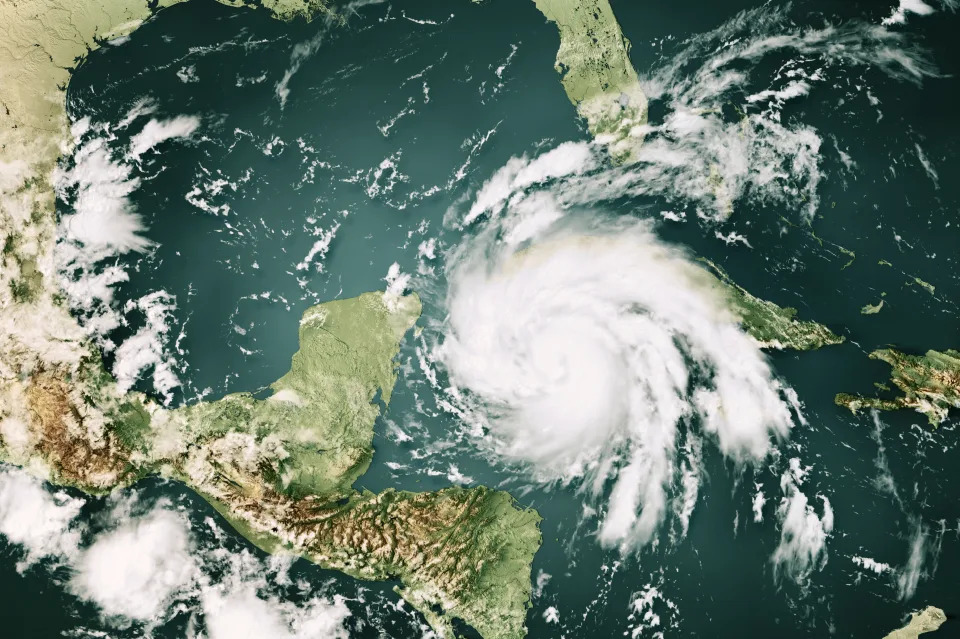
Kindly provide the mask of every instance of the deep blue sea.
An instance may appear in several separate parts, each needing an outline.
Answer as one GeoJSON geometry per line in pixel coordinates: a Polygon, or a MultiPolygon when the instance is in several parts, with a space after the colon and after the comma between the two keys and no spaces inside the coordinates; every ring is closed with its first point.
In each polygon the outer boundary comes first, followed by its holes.
{"type": "MultiPolygon", "coordinates": [[[[688,191],[612,192],[601,202],[606,215],[653,219],[658,238],[722,265],[747,290],[825,324],[847,338],[844,344],[812,352],[773,352],[769,357],[777,377],[797,392],[806,421],[762,464],[737,467],[710,444],[703,448],[703,481],[686,537],[674,538],[668,521],[655,542],[627,555],[600,545],[576,487],[545,486],[470,446],[455,415],[438,406],[420,363],[423,350],[446,315],[444,251],[470,239],[457,224],[483,184],[513,157],[537,155],[562,143],[590,139],[554,69],[559,34],[530,1],[447,2],[395,1],[358,6],[345,26],[272,20],[264,11],[236,10],[203,0],[161,11],[123,43],[107,43],[81,63],[67,88],[70,118],[107,124],[99,134],[120,155],[140,128],[117,126],[140,100],[154,109],[140,121],[195,115],[200,125],[188,139],[164,141],[131,166],[140,183],[130,196],[152,248],[115,257],[130,277],[115,288],[116,308],[160,290],[170,300],[157,341],[181,384],[164,397],[145,368],[136,388],[176,405],[264,387],[284,373],[297,346],[298,317],[311,304],[382,289],[394,263],[424,300],[424,335],[405,340],[393,402],[376,424],[374,463],[359,487],[434,490],[455,482],[499,486],[542,515],[543,544],[534,561],[535,594],[527,621],[531,639],[594,637],[842,637],[878,639],[926,604],[960,612],[960,510],[956,412],[936,430],[913,412],[852,415],[832,402],[836,392],[876,393],[889,369],[866,354],[889,344],[910,352],[959,347],[960,243],[960,122],[957,117],[960,18],[945,3],[888,28],[901,36],[885,50],[915,52],[937,69],[917,81],[889,76],[875,52],[856,65],[835,50],[873,44],[864,26],[845,36],[843,25],[879,26],[895,7],[889,2],[796,2],[792,5],[739,1],[649,3],[611,0],[642,81],[650,84],[650,123],[661,124],[682,99],[657,80],[701,75],[701,91],[716,90],[718,118],[735,126],[758,92],[782,88],[796,68],[813,77],[809,93],[778,105],[776,121],[793,131],[810,129],[817,137],[815,180],[802,161],[777,163],[795,194],[768,199],[757,184],[745,184],[728,219],[717,222],[688,191]],[[781,539],[775,510],[788,458],[809,466],[803,489],[822,515],[818,494],[828,498],[835,522],[810,574],[799,580],[775,572],[771,558],[781,539]],[[736,42],[770,48],[729,64],[743,74],[734,88],[708,87],[714,63],[736,42]],[[775,37],[840,24],[838,33],[805,49],[775,45],[775,37]],[[762,522],[753,522],[752,501],[759,487],[769,500],[762,522]],[[861,307],[883,299],[881,313],[861,315],[861,307]],[[863,557],[888,566],[878,572],[863,567],[863,557]],[[671,222],[662,211],[684,211],[684,222],[671,222]],[[903,589],[912,565],[918,581],[903,589]],[[432,239],[437,257],[424,256],[432,239]],[[934,285],[932,295],[914,277],[934,285]]],[[[12,637],[141,637],[144,625],[103,618],[95,606],[68,594],[69,569],[41,563],[18,573],[19,547],[0,541],[0,635],[12,637]]],[[[276,596],[297,604],[321,591],[346,596],[350,637],[420,637],[425,628],[386,584],[358,582],[299,560],[290,571],[305,587],[274,584],[276,596]]],[[[182,508],[203,540],[223,529],[222,547],[261,556],[199,499],[174,483],[150,479],[134,489],[145,504],[164,499],[182,508]]],[[[156,637],[189,637],[191,603],[149,632],[156,637]]],[[[781,151],[775,130],[744,159],[754,174],[781,151]]],[[[135,307],[110,338],[119,344],[150,323],[135,307]]],[[[83,509],[93,535],[110,503],[92,498],[83,509]]],[[[937,637],[960,634],[951,619],[937,637]]],[[[66,215],[74,204],[68,194],[57,204],[66,215]]]]}

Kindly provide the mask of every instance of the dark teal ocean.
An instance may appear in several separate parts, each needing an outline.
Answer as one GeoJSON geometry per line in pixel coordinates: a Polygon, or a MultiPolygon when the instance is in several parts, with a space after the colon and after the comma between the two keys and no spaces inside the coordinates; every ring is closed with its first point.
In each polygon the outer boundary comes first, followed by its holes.
{"type": "MultiPolygon", "coordinates": [[[[374,464],[358,485],[368,489],[434,490],[450,484],[449,465],[476,483],[501,487],[543,515],[543,545],[534,562],[534,576],[549,574],[528,615],[529,637],[879,638],[902,623],[907,613],[929,604],[960,613],[960,471],[956,412],[936,430],[919,414],[906,412],[855,416],[833,404],[836,392],[875,393],[889,370],[866,353],[891,344],[909,352],[960,347],[960,184],[960,155],[958,14],[943,10],[896,27],[936,65],[939,74],[918,84],[892,79],[869,67],[833,69],[835,78],[782,108],[782,121],[808,124],[821,136],[819,209],[809,224],[800,208],[743,199],[725,226],[698,220],[691,204],[686,224],[663,223],[658,212],[685,204],[657,195],[613,198],[603,206],[613,214],[656,219],[658,236],[720,264],[746,289],[823,323],[848,338],[844,344],[808,353],[772,353],[775,373],[797,392],[809,424],[797,427],[770,466],[736,468],[712,446],[704,446],[705,478],[687,536],[673,543],[665,527],[660,542],[628,557],[602,548],[581,518],[584,497],[567,488],[544,489],[462,445],[444,452],[431,447],[457,428],[456,417],[435,407],[411,337],[400,354],[401,374],[390,407],[376,425],[374,464]],[[783,459],[796,456],[811,467],[805,489],[828,497],[836,517],[823,565],[803,585],[775,576],[770,558],[780,539],[773,511],[783,459]],[[925,551],[915,594],[901,598],[895,578],[919,537],[925,551]],[[649,627],[632,603],[652,587],[659,626],[649,627]],[[752,523],[754,482],[764,483],[770,503],[763,523],[752,523]],[[895,568],[879,576],[856,565],[854,557],[870,557],[895,568]],[[717,229],[745,234],[751,247],[718,241],[717,229]],[[874,316],[860,313],[883,295],[884,309],[874,316]],[[896,498],[877,481],[889,475],[898,489],[896,498]],[[934,295],[912,282],[915,276],[935,286],[934,295]],[[934,180],[919,161],[918,147],[935,172],[934,180]],[[856,162],[848,170],[836,148],[856,162]],[[559,625],[545,613],[558,610],[559,625]]],[[[165,142],[134,171],[143,181],[132,197],[154,249],[118,258],[131,272],[115,295],[122,302],[162,289],[177,298],[171,334],[181,383],[173,404],[264,387],[284,373],[297,346],[297,319],[310,304],[379,289],[395,262],[424,298],[426,319],[442,320],[445,280],[440,257],[433,273],[419,273],[418,245],[434,237],[447,249],[464,237],[443,219],[466,209],[480,185],[511,158],[589,137],[553,70],[559,35],[528,0],[492,0],[487,3],[403,1],[359,6],[344,27],[271,20],[263,11],[234,10],[207,0],[196,0],[161,12],[123,43],[105,45],[80,64],[67,90],[70,117],[117,124],[142,97],[155,102],[155,118],[198,115],[201,125],[189,142],[165,142]],[[326,256],[297,269],[322,233],[336,228],[326,256]],[[304,52],[283,105],[276,89],[298,48],[304,52]],[[195,205],[197,197],[230,213],[214,214],[195,205]]],[[[39,566],[17,573],[18,548],[0,540],[0,637],[141,637],[141,626],[119,627],[65,591],[66,570],[39,566]]],[[[760,2],[683,0],[667,3],[611,0],[642,77],[669,63],[688,38],[714,29],[760,2]]],[[[391,584],[362,583],[299,561],[293,575],[348,597],[351,637],[422,637],[418,619],[395,608],[391,584]]],[[[893,2],[810,2],[786,9],[796,25],[814,27],[857,20],[879,25],[893,2]]],[[[145,501],[164,497],[187,507],[196,523],[217,514],[179,485],[152,479],[140,486],[145,501]]],[[[740,97],[763,90],[785,60],[775,56],[749,68],[740,97]]],[[[157,637],[186,637],[189,615],[183,612],[152,634],[157,637]]],[[[138,129],[130,126],[108,143],[119,150],[138,129]]],[[[960,636],[960,619],[951,619],[937,637],[960,636]]],[[[105,503],[91,499],[83,514],[93,522],[105,503]]],[[[650,109],[652,123],[664,117],[666,107],[654,99],[650,109]]],[[[134,322],[113,335],[118,342],[142,327],[134,322]]],[[[227,546],[239,550],[250,545],[231,532],[227,546]]]]}

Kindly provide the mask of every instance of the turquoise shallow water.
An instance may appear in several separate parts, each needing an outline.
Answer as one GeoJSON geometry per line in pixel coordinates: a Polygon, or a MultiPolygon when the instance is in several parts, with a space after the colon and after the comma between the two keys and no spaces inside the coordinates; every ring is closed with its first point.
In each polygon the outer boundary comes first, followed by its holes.
{"type": "MultiPolygon", "coordinates": [[[[770,355],[777,374],[799,393],[809,425],[797,428],[769,468],[736,469],[711,446],[704,447],[705,481],[687,536],[674,544],[665,527],[660,543],[628,558],[600,548],[581,514],[583,499],[568,488],[543,489],[462,444],[442,453],[431,447],[458,428],[454,417],[437,409],[418,365],[415,340],[405,342],[400,379],[389,410],[377,423],[375,463],[358,485],[425,490],[449,486],[450,463],[475,483],[502,487],[542,514],[544,543],[534,562],[534,576],[550,574],[529,615],[530,636],[743,637],[879,637],[900,623],[905,613],[930,602],[950,612],[960,609],[957,490],[955,417],[934,432],[914,413],[884,414],[879,436],[869,415],[854,417],[831,402],[838,391],[872,393],[888,371],[865,353],[889,343],[910,351],[958,346],[957,309],[958,125],[954,116],[960,59],[952,42],[959,17],[943,12],[907,23],[910,38],[926,47],[943,75],[915,86],[860,69],[843,70],[838,81],[784,107],[782,118],[813,125],[823,138],[819,212],[808,233],[796,207],[739,203],[728,227],[748,236],[752,248],[721,243],[708,223],[658,224],[657,235],[720,263],[748,290],[825,323],[847,337],[846,344],[811,353],[770,355]],[[829,496],[837,522],[827,544],[828,562],[803,586],[774,576],[770,559],[779,539],[771,508],[763,524],[750,523],[754,481],[763,483],[773,501],[783,460],[793,455],[813,466],[806,488],[829,496]],[[900,599],[893,577],[860,570],[851,559],[863,555],[898,566],[906,563],[916,530],[926,530],[925,574],[912,598],[900,599]],[[632,604],[650,585],[659,592],[652,605],[661,625],[647,628],[632,604]],[[900,490],[901,502],[877,487],[884,463],[900,490]],[[916,157],[915,144],[936,167],[938,182],[931,180],[916,157]],[[871,317],[859,313],[886,292],[884,311],[871,317]],[[845,171],[832,139],[856,161],[856,170],[845,171]],[[908,282],[914,276],[936,285],[935,296],[908,282]],[[551,607],[559,610],[559,625],[544,617],[551,607]],[[410,442],[396,436],[397,427],[414,436],[410,442]],[[857,253],[850,261],[835,245],[857,253]]],[[[476,189],[511,158],[587,137],[552,68],[559,37],[530,3],[502,1],[479,6],[408,2],[361,7],[345,29],[273,21],[258,12],[238,12],[201,0],[163,12],[123,43],[96,51],[78,69],[67,92],[71,117],[118,123],[136,101],[149,95],[158,106],[154,117],[198,115],[202,125],[190,143],[168,142],[138,169],[144,181],[133,197],[156,248],[146,255],[120,258],[131,267],[130,281],[117,289],[121,301],[162,289],[177,297],[172,342],[183,327],[177,403],[265,386],[285,372],[296,346],[297,318],[312,303],[382,288],[391,264],[416,274],[418,245],[433,236],[449,248],[464,238],[443,221],[449,210],[462,211],[476,189]],[[297,44],[312,50],[289,81],[289,96],[282,107],[275,89],[297,44]],[[321,267],[297,268],[319,236],[339,224],[321,267]],[[209,206],[230,205],[230,215],[212,215],[187,201],[196,186],[209,206]],[[219,178],[227,182],[219,193],[207,186],[219,178]]],[[[0,564],[1,622],[16,636],[54,637],[79,628],[105,628],[115,637],[140,637],[139,627],[118,628],[63,591],[64,574],[39,567],[16,573],[17,548],[5,544],[0,564]]],[[[641,75],[669,63],[685,38],[714,28],[752,3],[675,3],[653,7],[613,1],[641,75]]],[[[352,636],[420,637],[417,618],[392,608],[391,584],[363,584],[298,561],[295,574],[350,598],[352,636]]],[[[802,26],[858,18],[877,23],[891,8],[881,3],[797,3],[790,14],[802,26]]],[[[657,197],[618,197],[602,204],[608,214],[654,218],[684,203],[657,197]]],[[[425,299],[425,324],[442,319],[445,284],[441,261],[411,284],[425,299]]],[[[145,500],[165,497],[186,506],[199,529],[211,510],[178,486],[150,480],[142,489],[145,500]]],[[[751,70],[742,95],[758,91],[784,60],[772,59],[751,70]]],[[[182,614],[155,632],[157,636],[183,637],[188,619],[182,614]]],[[[133,126],[110,143],[120,149],[136,130],[133,126]]],[[[652,102],[651,118],[663,117],[664,104],[652,102]]],[[[135,323],[115,334],[117,341],[141,327],[135,323]]],[[[248,545],[234,534],[227,543],[238,550],[248,545]]],[[[104,504],[89,504],[90,518],[104,504]]]]}

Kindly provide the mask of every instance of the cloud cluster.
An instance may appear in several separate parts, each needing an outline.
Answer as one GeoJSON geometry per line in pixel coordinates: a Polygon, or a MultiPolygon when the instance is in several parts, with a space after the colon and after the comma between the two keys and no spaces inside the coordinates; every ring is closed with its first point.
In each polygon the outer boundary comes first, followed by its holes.
{"type": "MultiPolygon", "coordinates": [[[[725,221],[741,204],[775,205],[810,219],[819,207],[818,187],[824,176],[823,139],[815,127],[802,121],[803,113],[784,117],[785,106],[801,101],[822,86],[838,86],[851,77],[862,87],[867,81],[862,72],[871,69],[897,81],[917,83],[937,72],[925,53],[907,40],[907,35],[863,22],[801,29],[789,18],[789,7],[765,6],[740,13],[714,30],[686,40],[675,53],[641,75],[641,83],[655,111],[663,113],[646,127],[644,145],[637,151],[636,162],[626,166],[603,165],[603,148],[585,143],[565,143],[534,158],[514,158],[484,185],[463,220],[466,225],[485,214],[496,215],[505,208],[519,208],[530,195],[546,187],[566,206],[588,205],[624,197],[649,196],[667,199],[677,208],[689,208],[706,221],[725,221]]],[[[852,168],[852,159],[837,148],[841,160],[852,168]]]]}
{"type": "Polygon", "coordinates": [[[781,476],[780,484],[782,495],[777,511],[780,528],[780,541],[771,559],[776,577],[786,574],[803,586],[814,571],[823,567],[827,560],[826,541],[834,526],[834,514],[829,499],[823,495],[818,496],[823,514],[819,514],[807,496],[800,488],[809,469],[802,468],[799,458],[792,458],[789,463],[789,467],[781,476]]]}
{"type": "Polygon", "coordinates": [[[81,533],[73,526],[74,519],[78,516],[84,501],[71,497],[63,492],[52,493],[45,490],[41,484],[22,472],[7,470],[0,466],[0,532],[8,541],[21,547],[23,554],[17,565],[18,571],[23,571],[46,557],[65,557],[78,547],[81,533]]]}
{"type": "Polygon", "coordinates": [[[349,634],[343,623],[350,613],[342,599],[327,600],[316,598],[299,607],[292,603],[266,599],[259,596],[255,587],[248,585],[226,593],[219,589],[212,589],[204,592],[203,598],[206,617],[206,632],[191,637],[214,639],[236,639],[240,637],[268,637],[272,639],[349,639],[349,634]]]}
{"type": "Polygon", "coordinates": [[[945,529],[945,522],[940,520],[939,530],[931,530],[918,512],[911,512],[911,500],[903,500],[888,461],[886,447],[883,440],[883,431],[887,427],[881,419],[878,411],[872,409],[871,414],[874,427],[872,437],[877,445],[877,455],[874,461],[877,474],[872,483],[879,493],[888,495],[893,501],[906,519],[908,529],[906,558],[902,565],[893,565],[858,556],[852,557],[852,561],[866,570],[871,570],[877,574],[885,574],[889,577],[898,597],[902,600],[907,600],[913,597],[921,580],[932,577],[935,572],[945,529]]]}
{"type": "Polygon", "coordinates": [[[928,575],[925,565],[927,557],[931,550],[928,543],[929,530],[922,522],[919,517],[913,517],[911,523],[912,530],[910,536],[908,557],[906,563],[898,569],[895,579],[899,597],[903,599],[909,599],[914,595],[921,578],[928,575]]]}
{"type": "Polygon", "coordinates": [[[483,214],[499,212],[511,197],[521,197],[524,190],[532,186],[547,183],[552,180],[573,175],[579,175],[596,168],[599,164],[598,158],[588,145],[572,142],[565,142],[535,158],[531,159],[526,156],[512,158],[489,179],[485,183],[470,207],[469,211],[462,221],[463,225],[469,225],[483,214]]]}
{"type": "Polygon", "coordinates": [[[646,223],[591,214],[567,215],[544,192],[519,214],[487,227],[451,254],[448,270],[447,324],[434,356],[450,375],[445,404],[470,423],[475,437],[493,454],[525,468],[539,481],[578,485],[595,499],[603,499],[599,540],[627,552],[652,540],[669,509],[671,493],[676,496],[674,507],[684,528],[697,497],[701,437],[713,441],[726,456],[740,464],[764,459],[773,439],[787,437],[797,415],[795,395],[775,378],[763,353],[742,330],[704,274],[680,249],[660,243],[646,223]]]}
{"type": "Polygon", "coordinates": [[[294,46],[291,52],[290,59],[290,65],[279,82],[275,86],[275,93],[282,109],[284,108],[290,93],[289,83],[292,78],[299,70],[303,63],[315,54],[319,49],[323,41],[325,32],[321,31],[310,39],[299,43],[294,46]]]}
{"type": "Polygon", "coordinates": [[[144,502],[135,493],[115,499],[95,531],[79,512],[85,501],[55,492],[21,470],[0,466],[0,534],[22,551],[19,569],[24,571],[44,559],[69,568],[70,574],[66,587],[74,596],[97,605],[108,625],[124,627],[137,622],[147,633],[185,612],[191,616],[186,635],[191,639],[232,639],[243,636],[277,639],[349,639],[346,623],[351,614],[343,598],[313,591],[306,583],[299,586],[298,604],[281,595],[282,587],[292,585],[288,574],[291,558],[271,557],[263,561],[246,549],[240,551],[223,545],[223,531],[210,519],[205,520],[206,531],[194,529],[183,511],[166,501],[144,502]]]}
{"type": "Polygon", "coordinates": [[[152,118],[141,131],[132,137],[129,148],[128,155],[130,159],[139,160],[142,155],[164,141],[190,137],[200,125],[199,119],[194,116],[178,116],[171,119],[161,121],[152,118]]]}
{"type": "Polygon", "coordinates": [[[922,0],[900,0],[899,4],[893,11],[890,16],[882,21],[882,25],[889,26],[906,23],[908,14],[914,14],[922,16],[930,15],[935,11],[933,7],[927,4],[922,0]]]}
{"type": "Polygon", "coordinates": [[[97,537],[93,543],[78,554],[74,564],[75,573],[70,583],[70,589],[81,598],[96,602],[105,615],[147,621],[161,617],[175,594],[184,590],[197,578],[197,567],[191,555],[189,532],[181,515],[159,507],[141,518],[135,518],[97,537]]]}
{"type": "Polygon", "coordinates": [[[115,299],[116,287],[129,279],[127,271],[117,258],[132,253],[144,253],[154,246],[145,235],[146,227],[130,198],[140,185],[137,167],[146,153],[165,141],[190,138],[201,124],[196,116],[179,116],[168,120],[149,119],[132,138],[126,151],[116,150],[116,133],[153,114],[155,107],[147,100],[138,101],[116,126],[91,122],[89,118],[78,120],[72,127],[74,151],[68,162],[56,174],[58,196],[72,206],[61,218],[55,255],[62,291],[88,333],[107,352],[115,351],[117,359],[113,371],[126,389],[145,373],[151,372],[155,390],[167,400],[179,383],[165,339],[172,327],[175,298],[163,291],[157,291],[121,305],[115,299]],[[118,346],[110,337],[117,328],[141,324],[132,337],[118,346]]]}
{"type": "Polygon", "coordinates": [[[383,294],[382,298],[386,307],[392,311],[396,311],[399,307],[399,303],[404,293],[409,287],[411,275],[402,272],[399,263],[395,262],[389,267],[387,275],[383,279],[387,284],[386,288],[383,294]]]}
{"type": "Polygon", "coordinates": [[[113,367],[113,372],[122,393],[128,391],[146,370],[150,370],[154,389],[163,397],[169,398],[174,389],[180,385],[177,370],[178,365],[174,355],[170,350],[169,337],[174,321],[173,312],[176,308],[176,298],[163,290],[148,294],[124,304],[123,311],[126,316],[137,315],[143,318],[143,326],[119,345],[115,352],[116,357],[113,367]]]}

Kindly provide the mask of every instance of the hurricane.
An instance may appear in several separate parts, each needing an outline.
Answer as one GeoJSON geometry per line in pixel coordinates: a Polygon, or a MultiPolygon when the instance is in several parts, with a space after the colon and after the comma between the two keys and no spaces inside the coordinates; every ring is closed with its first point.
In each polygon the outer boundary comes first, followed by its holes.
{"type": "Polygon", "coordinates": [[[767,456],[775,440],[786,438],[796,421],[802,420],[794,393],[777,379],[759,345],[741,329],[711,277],[684,250],[659,241],[650,222],[589,212],[563,213],[544,197],[523,224],[508,219],[492,222],[450,254],[447,326],[434,355],[450,376],[449,403],[470,425],[473,436],[492,455],[526,470],[537,481],[579,486],[590,499],[600,502],[598,537],[602,544],[627,552],[651,542],[671,508],[688,520],[699,484],[699,442],[709,440],[738,465],[756,462],[767,456]]]}

